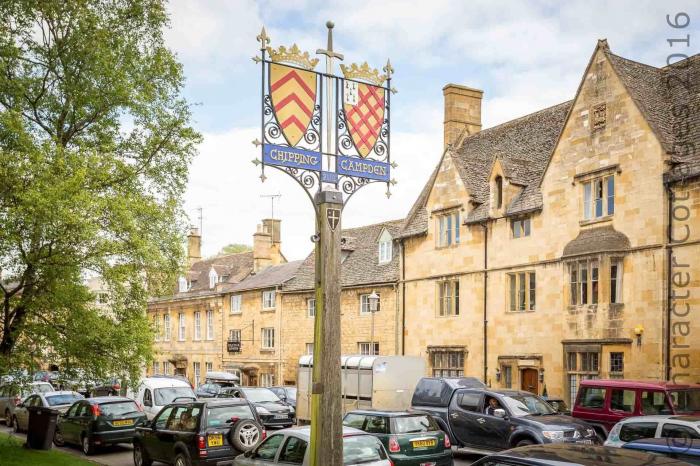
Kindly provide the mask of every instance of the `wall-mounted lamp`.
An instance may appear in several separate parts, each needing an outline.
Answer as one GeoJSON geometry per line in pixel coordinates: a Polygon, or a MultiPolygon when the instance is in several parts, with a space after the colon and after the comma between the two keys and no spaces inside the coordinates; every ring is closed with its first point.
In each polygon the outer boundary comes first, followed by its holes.
{"type": "Polygon", "coordinates": [[[644,328],[642,324],[638,325],[634,328],[634,332],[636,336],[637,342],[637,346],[641,346],[642,342],[642,336],[644,332],[644,328]]]}
{"type": "Polygon", "coordinates": [[[501,378],[501,372],[500,368],[497,367],[495,374],[497,383],[498,382],[500,382],[501,378]]]}
{"type": "Polygon", "coordinates": [[[542,366],[539,370],[539,382],[542,383],[544,382],[544,376],[545,370],[542,366]]]}

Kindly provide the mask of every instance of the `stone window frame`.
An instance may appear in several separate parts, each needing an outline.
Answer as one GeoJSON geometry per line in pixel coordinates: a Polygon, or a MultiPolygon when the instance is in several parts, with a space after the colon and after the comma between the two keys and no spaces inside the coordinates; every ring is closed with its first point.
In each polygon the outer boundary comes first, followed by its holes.
{"type": "Polygon", "coordinates": [[[275,327],[262,327],[261,330],[261,350],[273,350],[277,347],[274,345],[276,344],[275,337],[275,327]]]}
{"type": "Polygon", "coordinates": [[[459,246],[461,243],[461,209],[459,206],[440,210],[434,213],[435,221],[435,245],[436,249],[441,249],[459,246]]]}
{"type": "Polygon", "coordinates": [[[152,321],[154,336],[154,341],[160,341],[160,315],[156,313],[152,317],[152,321]]]}
{"type": "Polygon", "coordinates": [[[440,347],[428,348],[429,356],[430,370],[433,377],[460,377],[464,376],[466,359],[467,353],[466,348],[440,347]],[[447,364],[443,364],[446,360],[447,364]]]}
{"type": "Polygon", "coordinates": [[[306,343],[305,344],[305,355],[313,355],[314,342],[308,342],[306,343]]]}
{"type": "Polygon", "coordinates": [[[610,170],[606,170],[607,173],[603,173],[598,176],[585,177],[580,181],[581,187],[581,217],[580,224],[585,225],[610,220],[614,216],[615,210],[615,198],[617,193],[615,176],[615,172],[610,173],[610,170]],[[600,197],[597,197],[598,190],[596,186],[600,186],[600,197]],[[597,214],[597,206],[600,205],[600,215],[597,214]]]}
{"type": "Polygon", "coordinates": [[[179,310],[178,315],[178,341],[186,341],[186,317],[184,312],[179,310]]]}
{"type": "Polygon", "coordinates": [[[574,406],[577,391],[581,380],[596,379],[600,377],[600,365],[602,354],[602,345],[598,344],[579,344],[575,345],[565,344],[564,346],[565,378],[566,390],[569,394],[571,403],[570,406],[574,406]],[[581,354],[590,354],[593,353],[597,354],[597,370],[583,370],[582,358],[581,354]],[[570,361],[571,354],[576,354],[575,359],[576,367],[571,368],[570,361]],[[573,383],[577,384],[574,387],[573,383]]]}
{"type": "Polygon", "coordinates": [[[229,329],[228,341],[236,341],[241,342],[241,329],[229,329]]]}
{"type": "Polygon", "coordinates": [[[171,319],[170,314],[171,313],[167,312],[163,314],[163,340],[166,341],[170,341],[171,337],[171,319]]]}
{"type": "Polygon", "coordinates": [[[441,280],[436,282],[436,317],[441,318],[458,317],[460,314],[460,280],[456,278],[441,280]],[[447,295],[445,292],[449,287],[451,294],[447,295]],[[450,309],[444,309],[447,305],[450,309]],[[449,305],[445,302],[448,301],[449,305]]]}
{"type": "Polygon", "coordinates": [[[206,337],[206,340],[210,341],[215,339],[214,338],[215,327],[214,322],[214,310],[208,308],[205,312],[206,337]]]}
{"type": "Polygon", "coordinates": [[[230,298],[230,314],[242,314],[242,294],[238,293],[239,294],[232,294],[230,298]],[[236,303],[235,305],[233,304],[236,303]]]}
{"type": "Polygon", "coordinates": [[[367,341],[357,342],[358,354],[363,355],[369,356],[374,355],[379,355],[379,349],[380,347],[379,342],[375,341],[373,342],[367,341]],[[372,350],[372,345],[374,348],[374,353],[369,352],[372,350]]]}
{"type": "Polygon", "coordinates": [[[606,253],[588,254],[570,258],[565,261],[565,278],[566,288],[565,293],[568,310],[572,310],[583,307],[594,308],[606,304],[612,307],[620,307],[624,305],[624,254],[617,253],[606,253]],[[587,263],[586,273],[587,287],[587,303],[581,303],[581,268],[580,263],[587,263]],[[572,302],[572,267],[576,263],[577,280],[576,284],[577,288],[576,302],[572,302]],[[616,281],[617,299],[614,303],[611,296],[612,290],[612,267],[617,266],[617,276],[616,281]],[[597,264],[597,302],[593,302],[593,291],[594,287],[593,272],[592,264],[597,264]]]}
{"type": "MultiPolygon", "coordinates": [[[[363,293],[359,295],[359,315],[371,315],[372,313],[369,306],[369,297],[371,293],[363,293]]],[[[377,310],[374,312],[376,313],[381,311],[381,293],[376,293],[379,297],[377,304],[377,310]]]]}
{"type": "Polygon", "coordinates": [[[201,311],[198,310],[194,312],[194,316],[193,323],[194,327],[193,340],[195,341],[199,341],[202,339],[201,336],[201,311]]]}
{"type": "Polygon", "coordinates": [[[276,289],[269,289],[261,291],[262,306],[262,310],[274,310],[276,307],[276,289]]]}
{"type": "Polygon", "coordinates": [[[624,370],[624,365],[625,353],[621,351],[610,351],[609,354],[609,362],[610,366],[609,371],[611,378],[623,378],[624,370]]]}
{"type": "Polygon", "coordinates": [[[511,313],[536,312],[536,296],[537,282],[535,270],[519,270],[521,271],[510,272],[506,274],[506,312],[511,313]],[[519,296],[522,287],[525,296],[524,309],[520,309],[518,305],[520,301],[519,296]],[[520,286],[524,275],[525,282],[524,287],[520,286]],[[535,286],[533,287],[533,280],[535,286]]]}
{"type": "Polygon", "coordinates": [[[531,216],[520,216],[522,217],[512,218],[510,221],[511,226],[510,230],[511,234],[511,238],[516,239],[527,237],[531,236],[532,228],[531,216]]]}
{"type": "Polygon", "coordinates": [[[306,299],[306,317],[311,318],[315,318],[316,312],[316,298],[314,297],[310,297],[306,299]]]}

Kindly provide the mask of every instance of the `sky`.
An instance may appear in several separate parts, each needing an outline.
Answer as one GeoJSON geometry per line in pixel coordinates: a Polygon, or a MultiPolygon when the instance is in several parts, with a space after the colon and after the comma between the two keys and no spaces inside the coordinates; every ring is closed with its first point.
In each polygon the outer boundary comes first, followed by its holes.
{"type": "Polygon", "coordinates": [[[443,86],[449,82],[483,89],[482,122],[484,128],[572,99],[599,38],[607,38],[613,54],[661,67],[671,52],[699,52],[695,41],[699,38],[700,10],[696,1],[464,1],[334,1],[170,0],[171,25],[165,34],[167,44],[183,63],[186,80],[184,95],[193,105],[193,125],[204,137],[191,167],[184,207],[193,225],[199,225],[199,207],[202,211],[202,253],[210,257],[228,243],[250,244],[258,222],[271,216],[270,194],[282,194],[275,206],[274,216],[281,219],[282,251],[289,260],[304,258],[311,250],[314,224],[313,208],[306,194],[288,175],[273,169],[266,170],[267,181],[260,182],[260,169],[250,162],[261,154],[251,143],[260,134],[260,67],[250,59],[260,51],[256,37],[264,25],[274,48],[295,43],[312,54],[326,45],[326,20],[334,20],[334,49],[345,55],[345,64],[366,62],[379,69],[390,59],[395,71],[392,84],[399,92],[392,97],[392,160],[399,165],[391,174],[398,181],[389,200],[384,194],[386,186],[377,182],[361,189],[350,199],[343,212],[343,227],[352,227],[405,217],[442,154],[443,86]],[[692,25],[681,33],[667,24],[666,15],[688,12],[692,25]],[[691,48],[670,47],[668,39],[682,37],[691,33],[691,48]]]}

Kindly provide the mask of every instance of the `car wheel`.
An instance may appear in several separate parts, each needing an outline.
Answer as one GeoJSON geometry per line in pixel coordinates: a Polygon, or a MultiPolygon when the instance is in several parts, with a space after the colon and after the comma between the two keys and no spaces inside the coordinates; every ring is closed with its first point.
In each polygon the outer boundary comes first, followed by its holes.
{"type": "Polygon", "coordinates": [[[135,466],[151,466],[153,462],[149,457],[147,453],[143,447],[140,443],[135,443],[133,450],[133,458],[135,466]]]}
{"type": "Polygon", "coordinates": [[[65,445],[65,441],[61,432],[60,429],[56,428],[56,430],[54,434],[53,442],[57,447],[61,447],[65,445]]]}
{"type": "Polygon", "coordinates": [[[524,439],[517,442],[516,447],[519,447],[531,445],[535,444],[536,443],[529,439],[524,439]]]}
{"type": "Polygon", "coordinates": [[[178,453],[175,458],[174,465],[175,466],[191,466],[191,463],[188,457],[183,453],[178,453]]]}
{"type": "Polygon", "coordinates": [[[229,441],[238,451],[245,452],[251,450],[257,446],[261,440],[263,428],[255,421],[246,419],[238,421],[229,431],[229,441]]]}
{"type": "Polygon", "coordinates": [[[82,436],[81,443],[83,453],[87,456],[94,454],[95,450],[95,448],[91,442],[89,436],[85,434],[82,436]]]}
{"type": "Polygon", "coordinates": [[[19,433],[20,431],[19,425],[16,417],[15,415],[12,419],[12,422],[13,430],[15,433],[19,433]]]}

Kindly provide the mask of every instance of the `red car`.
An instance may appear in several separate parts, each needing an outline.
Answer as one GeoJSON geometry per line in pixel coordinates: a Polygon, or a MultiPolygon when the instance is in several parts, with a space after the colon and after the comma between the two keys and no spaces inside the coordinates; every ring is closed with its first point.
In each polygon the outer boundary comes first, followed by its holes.
{"type": "Polygon", "coordinates": [[[607,380],[583,380],[580,385],[572,412],[572,416],[586,421],[593,425],[601,439],[605,439],[608,433],[616,423],[625,418],[633,416],[673,414],[687,414],[700,415],[700,385],[694,384],[678,384],[662,381],[607,380]]]}

